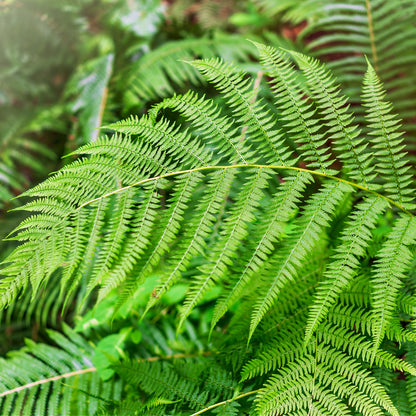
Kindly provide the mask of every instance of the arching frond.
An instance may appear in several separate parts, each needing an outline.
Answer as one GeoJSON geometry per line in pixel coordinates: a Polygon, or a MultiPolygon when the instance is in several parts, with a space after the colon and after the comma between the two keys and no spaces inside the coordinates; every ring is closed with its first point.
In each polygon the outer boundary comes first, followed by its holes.
{"type": "MultiPolygon", "coordinates": [[[[222,94],[223,100],[214,100],[191,93],[175,96],[157,105],[146,115],[122,120],[109,126],[115,133],[81,147],[82,156],[27,192],[26,209],[30,214],[9,237],[19,243],[1,266],[0,307],[5,308],[30,286],[34,297],[53,277],[60,279],[61,300],[68,302],[82,282],[83,296],[102,302],[115,295],[114,311],[141,315],[166,301],[172,289],[181,290],[176,334],[189,330],[188,320],[197,317],[216,354],[210,365],[201,358],[180,363],[126,360],[115,369],[134,391],[140,390],[146,400],[135,408],[139,413],[190,410],[197,414],[216,409],[234,415],[239,407],[254,414],[337,415],[397,415],[412,395],[411,385],[405,399],[394,396],[396,384],[416,375],[415,363],[404,357],[416,340],[411,322],[416,314],[414,261],[415,227],[412,182],[396,120],[384,98],[383,87],[370,65],[364,79],[364,105],[369,107],[365,131],[374,133],[371,141],[357,128],[353,113],[329,69],[310,57],[257,44],[263,68],[273,105],[260,98],[252,78],[236,66],[213,58],[192,62],[206,80],[222,94]],[[143,286],[152,285],[142,309],[132,305],[143,286]],[[236,386],[240,371],[245,384],[236,386]]],[[[105,403],[109,413],[131,408],[131,389],[126,389],[126,403],[105,403]]],[[[155,336],[162,339],[159,352],[171,349],[155,329],[155,336]]],[[[38,406],[47,402],[43,395],[38,406]]]]}
{"type": "Polygon", "coordinates": [[[410,166],[406,166],[406,160],[402,151],[404,146],[403,143],[402,133],[398,132],[399,122],[394,114],[391,114],[391,104],[385,102],[383,88],[373,68],[370,64],[364,78],[363,91],[363,104],[367,109],[367,116],[368,124],[370,129],[369,134],[373,136],[372,141],[375,152],[376,166],[383,181],[386,195],[399,202],[402,207],[414,209],[414,202],[413,191],[410,185],[412,181],[412,175],[408,173],[410,166]]]}
{"type": "MultiPolygon", "coordinates": [[[[319,0],[309,0],[298,2],[291,0],[276,3],[272,0],[255,0],[270,15],[283,14],[282,20],[296,25],[306,21],[295,42],[302,48],[305,46],[307,53],[326,61],[352,102],[358,104],[360,99],[362,73],[366,70],[365,55],[369,60],[386,87],[388,100],[392,102],[401,119],[408,138],[408,148],[414,150],[414,143],[416,128],[413,117],[416,104],[416,87],[414,66],[416,58],[416,28],[415,23],[416,7],[413,1],[394,0],[387,2],[380,0],[349,0],[345,1],[319,0]]],[[[356,108],[357,116],[361,116],[363,112],[360,108],[356,108]]]]}

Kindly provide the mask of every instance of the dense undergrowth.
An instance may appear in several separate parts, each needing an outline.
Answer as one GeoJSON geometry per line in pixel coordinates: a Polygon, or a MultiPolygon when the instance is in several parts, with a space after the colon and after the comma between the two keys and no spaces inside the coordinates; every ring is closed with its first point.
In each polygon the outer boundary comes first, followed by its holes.
{"type": "Polygon", "coordinates": [[[2,234],[0,296],[3,357],[0,362],[0,413],[6,415],[200,415],[416,415],[416,340],[414,320],[416,313],[414,162],[416,89],[416,4],[412,1],[349,0],[341,1],[227,1],[127,2],[114,0],[63,2],[9,0],[0,4],[0,106],[0,194],[2,234]],[[31,28],[31,33],[22,35],[21,24],[31,28]]]}

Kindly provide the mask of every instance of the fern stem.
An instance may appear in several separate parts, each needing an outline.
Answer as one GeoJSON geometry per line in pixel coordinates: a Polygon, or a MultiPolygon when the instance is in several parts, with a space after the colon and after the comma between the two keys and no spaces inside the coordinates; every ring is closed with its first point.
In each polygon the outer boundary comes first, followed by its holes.
{"type": "Polygon", "coordinates": [[[132,184],[115,190],[85,202],[79,206],[76,210],[80,210],[84,207],[100,200],[140,185],[148,183],[159,179],[168,178],[178,175],[209,170],[228,169],[251,168],[255,168],[277,170],[291,170],[299,172],[307,172],[314,176],[318,176],[344,183],[350,185],[351,187],[359,189],[377,196],[385,200],[407,214],[414,216],[414,214],[409,211],[397,202],[392,199],[381,194],[362,185],[318,171],[310,170],[310,169],[291,166],[275,165],[249,164],[235,164],[233,165],[229,165],[205,166],[167,173],[157,176],[141,180],[132,184]]]}
{"type": "Polygon", "coordinates": [[[315,392],[316,383],[317,365],[317,357],[318,351],[317,344],[317,340],[315,337],[315,348],[314,367],[314,371],[312,383],[312,390],[311,394],[309,407],[308,412],[308,416],[311,416],[313,411],[313,404],[315,392]]]}
{"type": "Polygon", "coordinates": [[[247,396],[259,393],[262,389],[257,389],[259,390],[255,390],[248,392],[244,393],[231,399],[216,403],[197,412],[189,416],[196,416],[206,412],[220,406],[225,405],[234,401],[238,400],[247,396]]]}
{"type": "MultiPolygon", "coordinates": [[[[278,165],[246,164],[236,164],[230,165],[205,166],[167,173],[157,176],[141,180],[135,183],[117,189],[100,196],[87,201],[78,206],[78,207],[64,216],[61,221],[56,223],[53,228],[54,228],[63,222],[66,218],[85,207],[95,202],[97,202],[111,196],[130,189],[150,182],[183,174],[189,174],[195,172],[200,172],[208,170],[249,168],[253,168],[277,170],[290,170],[300,172],[307,172],[314,176],[318,176],[344,183],[350,185],[351,187],[359,189],[377,196],[385,200],[390,204],[395,206],[405,213],[413,217],[414,214],[392,199],[366,187],[356,183],[321,172],[299,167],[278,165]]],[[[12,238],[10,233],[4,240],[6,241],[12,238]]]]}
{"type": "Polygon", "coordinates": [[[79,370],[73,372],[62,374],[49,378],[40,380],[20,386],[11,390],[8,390],[4,392],[0,393],[0,397],[3,397],[10,394],[16,393],[25,389],[33,387],[38,385],[43,384],[54,381],[56,381],[63,378],[67,378],[83,374],[90,372],[95,372],[97,368],[93,367],[90,367],[85,369],[79,370]]]}
{"type": "Polygon", "coordinates": [[[373,24],[370,0],[366,0],[366,8],[367,12],[368,24],[370,38],[373,61],[375,69],[378,70],[378,66],[377,62],[378,62],[377,52],[376,48],[373,24]]]}
{"type": "MultiPolygon", "coordinates": [[[[264,73],[263,71],[258,71],[257,74],[253,87],[253,89],[255,92],[250,102],[251,105],[254,105],[257,99],[258,94],[261,81],[263,77],[264,73]]],[[[245,140],[248,127],[248,125],[245,125],[242,129],[241,133],[241,137],[239,141],[239,142],[243,142],[245,140]]]]}
{"type": "MultiPolygon", "coordinates": [[[[55,381],[62,379],[80,375],[91,372],[95,372],[97,371],[96,367],[89,367],[87,368],[63,374],[56,375],[56,376],[40,380],[23,385],[13,389],[4,391],[5,392],[0,393],[0,398],[11,394],[19,392],[23,390],[43,384],[55,381]]],[[[138,362],[152,362],[162,360],[166,360],[186,358],[190,358],[200,356],[208,356],[212,354],[210,350],[196,354],[187,354],[181,353],[164,356],[156,356],[150,357],[143,359],[139,359],[138,362]]]]}

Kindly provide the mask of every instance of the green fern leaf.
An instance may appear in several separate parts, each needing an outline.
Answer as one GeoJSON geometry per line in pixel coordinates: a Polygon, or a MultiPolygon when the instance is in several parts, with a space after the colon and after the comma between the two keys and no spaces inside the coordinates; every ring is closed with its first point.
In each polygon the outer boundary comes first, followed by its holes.
{"type": "Polygon", "coordinates": [[[198,131],[200,137],[212,140],[207,144],[215,148],[219,151],[224,153],[223,158],[226,160],[234,160],[245,163],[253,157],[240,139],[239,130],[237,126],[233,126],[233,122],[229,117],[225,116],[218,118],[218,114],[219,108],[214,103],[203,98],[198,97],[194,92],[190,91],[182,96],[176,96],[170,99],[166,99],[152,108],[150,113],[155,120],[158,114],[163,110],[167,108],[177,111],[183,115],[193,123],[194,129],[198,131]]]}
{"type": "Polygon", "coordinates": [[[283,52],[260,44],[256,44],[259,50],[261,61],[271,79],[270,84],[276,98],[276,104],[281,111],[288,132],[293,138],[302,152],[303,161],[309,161],[311,167],[329,175],[336,174],[336,170],[330,169],[332,163],[330,159],[329,149],[326,145],[328,140],[320,131],[321,129],[317,119],[313,117],[316,112],[307,101],[302,98],[303,94],[298,83],[296,72],[283,52]]]}
{"type": "Polygon", "coordinates": [[[100,400],[119,399],[122,387],[120,381],[114,381],[105,387],[91,363],[92,347],[81,337],[66,327],[65,336],[57,332],[49,331],[49,336],[57,346],[53,347],[43,344],[38,344],[28,340],[27,345],[24,349],[11,353],[7,359],[1,358],[0,363],[1,370],[0,379],[0,406],[3,414],[14,414],[18,413],[27,414],[69,414],[74,411],[78,414],[93,414],[100,404],[100,400]],[[96,398],[83,394],[81,390],[96,391],[96,398]],[[70,387],[62,389],[62,382],[70,387]]]}
{"type": "Polygon", "coordinates": [[[250,172],[249,180],[244,185],[238,196],[238,202],[231,211],[229,216],[225,222],[223,228],[220,232],[221,236],[214,249],[210,254],[207,263],[202,265],[199,269],[201,274],[194,277],[194,283],[191,287],[186,297],[181,315],[180,327],[184,320],[190,313],[202,296],[213,283],[223,279],[239,245],[244,241],[248,234],[247,224],[255,219],[255,211],[258,207],[262,198],[262,191],[267,185],[267,179],[271,173],[260,168],[250,172]]]}
{"type": "Polygon", "coordinates": [[[256,102],[256,91],[251,88],[251,79],[245,79],[245,74],[229,64],[224,63],[217,59],[212,59],[203,61],[195,61],[191,64],[200,70],[204,76],[222,92],[232,110],[235,117],[240,120],[241,126],[248,128],[246,133],[249,137],[251,142],[255,144],[258,152],[266,158],[269,163],[277,162],[284,166],[288,164],[291,153],[286,146],[282,145],[283,140],[281,133],[273,129],[273,118],[268,112],[265,106],[256,102]]]}
{"type": "Polygon", "coordinates": [[[298,53],[291,52],[299,66],[303,71],[306,77],[308,87],[310,88],[311,94],[321,114],[331,141],[340,158],[344,164],[346,173],[354,180],[366,187],[368,187],[375,175],[371,163],[370,154],[365,152],[366,146],[363,137],[359,137],[359,131],[356,125],[353,125],[354,119],[345,106],[347,102],[347,97],[343,96],[336,85],[333,77],[326,67],[315,59],[306,56],[298,53]]]}
{"type": "Polygon", "coordinates": [[[212,180],[207,184],[205,193],[201,200],[197,211],[203,215],[191,218],[187,225],[187,229],[182,239],[180,246],[170,257],[170,264],[165,269],[160,279],[160,283],[155,289],[154,296],[149,300],[146,311],[177,281],[180,277],[182,272],[187,269],[193,256],[202,252],[205,245],[205,239],[209,236],[212,226],[216,219],[215,215],[219,210],[222,203],[228,192],[234,177],[233,173],[229,171],[223,170],[214,174],[212,180]]]}
{"type": "Polygon", "coordinates": [[[251,320],[250,331],[250,338],[260,321],[273,304],[281,288],[296,278],[295,271],[300,265],[303,260],[312,252],[315,244],[319,239],[323,227],[327,226],[330,217],[343,196],[343,193],[350,192],[352,188],[339,182],[335,184],[324,185],[323,190],[314,196],[309,203],[297,229],[293,234],[283,250],[273,260],[266,273],[262,276],[266,289],[255,305],[251,320]]]}
{"type": "Polygon", "coordinates": [[[309,341],[313,333],[328,312],[329,308],[334,304],[342,290],[346,288],[360,266],[359,258],[364,256],[366,247],[372,238],[371,231],[376,224],[377,216],[383,212],[387,206],[386,202],[376,197],[372,197],[357,206],[350,220],[347,224],[342,236],[342,241],[336,249],[336,253],[332,256],[323,277],[324,280],[318,288],[315,301],[312,306],[306,330],[305,341],[306,345],[309,341]]]}
{"type": "Polygon", "coordinates": [[[146,140],[147,142],[159,147],[164,151],[168,149],[174,158],[180,160],[182,164],[187,165],[187,161],[190,166],[200,165],[207,166],[211,160],[211,155],[203,148],[201,144],[194,140],[191,140],[189,133],[180,131],[179,127],[172,125],[166,120],[162,120],[155,122],[151,118],[143,117],[139,119],[133,116],[129,119],[112,124],[106,127],[121,133],[137,135],[146,140]],[[173,148],[172,144],[176,145],[173,148]]]}
{"type": "Polygon", "coordinates": [[[374,354],[382,341],[387,327],[392,319],[394,314],[396,299],[399,290],[402,285],[402,280],[406,277],[405,273],[409,266],[414,256],[407,246],[414,245],[416,241],[416,222],[414,217],[401,216],[397,221],[387,240],[379,252],[377,258],[374,270],[374,276],[372,280],[373,292],[373,297],[372,301],[373,305],[374,321],[373,331],[374,341],[374,354]]]}
{"type": "Polygon", "coordinates": [[[200,74],[184,62],[199,58],[206,59],[219,56],[240,61],[247,61],[249,56],[254,54],[253,47],[243,37],[236,35],[219,34],[212,39],[206,37],[166,42],[155,50],[145,54],[129,68],[129,79],[127,83],[127,88],[123,85],[123,89],[127,90],[126,101],[130,101],[127,97],[136,94],[144,102],[168,96],[175,93],[174,85],[181,86],[190,83],[199,85],[202,81],[200,74]]]}
{"type": "Polygon", "coordinates": [[[367,119],[371,130],[369,134],[376,137],[372,138],[373,146],[376,150],[375,155],[378,169],[380,176],[385,182],[384,187],[386,195],[399,202],[404,208],[411,209],[415,207],[412,188],[409,186],[412,181],[412,176],[408,172],[410,167],[406,165],[406,160],[402,151],[404,146],[403,143],[402,134],[397,131],[399,127],[399,122],[395,116],[391,114],[391,104],[387,103],[383,101],[385,93],[376,73],[370,63],[364,79],[363,90],[363,105],[367,107],[367,119]]]}
{"type": "Polygon", "coordinates": [[[246,261],[242,263],[243,267],[232,281],[230,287],[221,297],[218,301],[214,311],[211,326],[211,330],[230,307],[240,296],[245,287],[249,284],[252,279],[254,274],[260,270],[266,262],[276,243],[283,232],[285,222],[289,220],[296,210],[296,203],[298,202],[302,192],[311,179],[309,176],[299,172],[296,176],[285,178],[285,182],[282,187],[278,190],[268,211],[258,226],[259,238],[255,240],[250,248],[250,254],[246,261]]]}

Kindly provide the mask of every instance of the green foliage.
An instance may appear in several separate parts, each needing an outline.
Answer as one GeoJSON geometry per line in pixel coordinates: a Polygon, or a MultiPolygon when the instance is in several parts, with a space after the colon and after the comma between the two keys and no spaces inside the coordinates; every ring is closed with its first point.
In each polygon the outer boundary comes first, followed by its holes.
{"type": "Polygon", "coordinates": [[[248,410],[260,415],[285,414],[328,414],[399,415],[399,408],[411,402],[407,396],[398,402],[393,392],[402,372],[410,382],[416,375],[414,363],[402,357],[400,344],[414,345],[414,330],[402,320],[416,312],[412,298],[416,280],[411,276],[416,235],[412,181],[397,120],[385,98],[382,84],[370,64],[363,81],[363,106],[368,107],[366,128],[372,140],[363,136],[330,70],[312,57],[256,44],[274,103],[273,110],[258,93],[259,86],[243,71],[214,57],[191,63],[222,95],[220,102],[190,92],[164,100],[143,117],[132,117],[107,126],[116,133],[84,145],[78,152],[84,155],[24,194],[32,199],[22,208],[34,213],[21,223],[10,238],[21,242],[3,264],[0,301],[4,308],[30,285],[34,294],[56,273],[61,276],[61,295],[68,301],[80,285],[85,285],[84,300],[96,293],[98,303],[114,295],[113,316],[128,316],[134,309],[131,302],[153,274],[157,274],[143,314],[149,314],[179,282],[186,292],[178,313],[178,337],[216,289],[215,304],[200,336],[211,336],[209,357],[201,354],[156,363],[123,358],[130,341],[145,342],[128,326],[103,337],[97,345],[94,361],[102,378],[113,382],[115,371],[126,384],[126,402],[109,402],[101,408],[102,414],[122,414],[134,410],[141,414],[187,414],[221,410],[225,415],[248,410]],[[375,230],[385,212],[390,212],[390,222],[374,247],[375,230]],[[135,405],[134,398],[138,390],[145,396],[135,405]],[[217,332],[230,326],[224,335],[217,332]]]}
{"type": "Polygon", "coordinates": [[[7,1],[0,5],[0,30],[14,42],[1,40],[0,101],[9,114],[1,123],[0,205],[52,169],[43,163],[65,148],[70,154],[61,169],[23,194],[24,206],[5,218],[4,234],[16,218],[24,218],[2,247],[0,296],[3,354],[31,332],[25,348],[9,353],[0,363],[0,414],[185,415],[415,415],[416,355],[415,345],[416,233],[413,168],[415,87],[415,10],[414,1],[348,0],[339,3],[327,0],[179,1],[165,8],[165,3],[115,0],[50,3],[44,0],[7,1]],[[32,22],[32,36],[18,35],[18,21],[32,22]],[[53,77],[39,63],[46,50],[53,77]],[[70,48],[65,42],[68,33],[75,39],[70,48]],[[96,129],[104,123],[107,136],[96,129]],[[70,69],[71,60],[82,64],[70,69]],[[60,28],[52,39],[50,29],[60,28]],[[63,91],[60,102],[51,103],[63,91]]]}
{"type": "MultiPolygon", "coordinates": [[[[360,103],[361,81],[361,74],[365,72],[366,66],[365,55],[369,59],[385,86],[388,100],[391,101],[403,120],[404,129],[410,138],[408,148],[414,150],[414,143],[416,135],[414,119],[414,108],[416,104],[416,81],[414,68],[416,57],[416,28],[414,23],[416,14],[416,6],[414,1],[352,0],[339,1],[325,0],[306,0],[301,2],[290,0],[281,1],[267,0],[255,0],[266,15],[279,16],[282,21],[297,25],[306,22],[301,28],[296,40],[296,45],[311,55],[326,61],[340,83],[352,103],[356,104],[360,103]]],[[[357,107],[357,115],[363,115],[357,107]]]]}
{"type": "Polygon", "coordinates": [[[3,150],[0,159],[0,208],[5,208],[8,201],[14,197],[15,193],[19,193],[26,188],[29,181],[28,175],[23,172],[23,168],[30,170],[32,175],[37,176],[44,173],[45,165],[46,161],[50,162],[56,158],[55,154],[41,142],[33,140],[29,142],[25,136],[29,132],[34,134],[42,128],[42,115],[41,111],[37,116],[31,116],[28,112],[24,111],[22,113],[10,116],[7,120],[0,120],[0,128],[1,134],[0,141],[0,145],[3,150]],[[16,168],[20,166],[20,170],[16,168]]]}
{"type": "Polygon", "coordinates": [[[125,102],[128,109],[134,106],[139,106],[146,102],[171,95],[180,88],[194,84],[200,84],[203,80],[198,72],[185,62],[199,58],[207,58],[219,56],[225,59],[232,60],[247,61],[254,51],[251,45],[243,38],[237,35],[228,35],[220,33],[212,38],[208,37],[185,39],[167,42],[146,54],[128,67],[129,76],[123,77],[123,84],[126,91],[125,102]]]}
{"type": "Polygon", "coordinates": [[[77,146],[96,140],[98,136],[98,130],[102,123],[103,114],[108,92],[108,85],[113,67],[114,54],[109,53],[101,57],[90,60],[82,67],[80,67],[68,84],[66,88],[66,94],[76,96],[71,107],[71,113],[80,115],[77,123],[79,126],[79,132],[75,126],[75,136],[74,141],[77,146]]]}
{"type": "Polygon", "coordinates": [[[101,380],[91,362],[93,348],[82,337],[65,327],[65,336],[57,332],[49,331],[49,337],[57,346],[41,344],[28,340],[26,348],[10,353],[7,359],[1,359],[0,363],[1,373],[1,382],[0,406],[2,414],[71,414],[94,414],[101,401],[119,400],[123,383],[119,380],[104,384],[101,380]]]}

